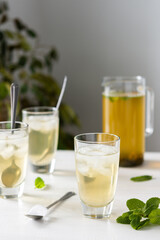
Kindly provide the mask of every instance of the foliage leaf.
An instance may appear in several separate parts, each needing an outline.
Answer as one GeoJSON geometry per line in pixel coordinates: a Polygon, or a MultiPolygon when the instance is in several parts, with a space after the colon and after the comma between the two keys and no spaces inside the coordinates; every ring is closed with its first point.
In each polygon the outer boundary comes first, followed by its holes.
{"type": "Polygon", "coordinates": [[[134,215],[143,215],[143,208],[139,209],[134,209],[133,212],[134,215]]]}
{"type": "Polygon", "coordinates": [[[148,175],[145,175],[141,176],[133,177],[129,180],[136,182],[147,181],[152,179],[152,176],[148,175]]]}
{"type": "Polygon", "coordinates": [[[34,38],[38,37],[37,36],[36,32],[35,31],[31,29],[27,29],[26,31],[29,37],[34,38]]]}
{"type": "Polygon", "coordinates": [[[49,56],[54,60],[58,60],[58,56],[57,52],[55,48],[52,48],[49,52],[49,56]]]}
{"type": "Polygon", "coordinates": [[[23,55],[21,56],[20,57],[18,62],[18,66],[23,67],[26,65],[28,57],[27,59],[27,56],[23,55]]]}
{"type": "Polygon", "coordinates": [[[150,198],[146,203],[144,207],[144,215],[147,216],[153,211],[151,210],[157,209],[160,203],[160,198],[154,197],[152,198],[150,198]]]}
{"type": "Polygon", "coordinates": [[[53,70],[52,69],[52,61],[50,56],[48,55],[46,55],[45,58],[45,64],[49,71],[53,70]]]}
{"type": "Polygon", "coordinates": [[[45,98],[44,96],[44,92],[43,88],[41,88],[36,85],[32,85],[32,91],[36,97],[36,99],[37,99],[39,104],[42,105],[48,105],[47,102],[46,96],[45,98]]]}
{"type": "Polygon", "coordinates": [[[41,69],[42,69],[43,65],[41,60],[37,58],[34,57],[31,62],[30,67],[30,68],[33,73],[38,69],[36,68],[41,69]]]}
{"type": "Polygon", "coordinates": [[[8,51],[20,50],[21,48],[21,44],[19,43],[15,43],[17,44],[12,44],[8,45],[8,51]]]}
{"type": "Polygon", "coordinates": [[[141,216],[132,214],[131,216],[130,214],[130,220],[131,220],[130,224],[132,227],[133,228],[137,230],[140,224],[140,221],[142,217],[141,216]]]}
{"type": "Polygon", "coordinates": [[[22,70],[23,71],[20,71],[18,76],[19,76],[20,79],[24,79],[28,76],[26,71],[22,70]]]}
{"type": "Polygon", "coordinates": [[[114,102],[118,100],[120,98],[118,97],[107,96],[108,99],[112,102],[114,102]]]}
{"type": "Polygon", "coordinates": [[[0,33],[0,43],[4,38],[4,34],[1,30],[0,33]]]}
{"type": "Polygon", "coordinates": [[[73,110],[70,106],[62,103],[60,109],[60,114],[62,121],[62,126],[65,122],[67,124],[71,124],[71,123],[75,124],[80,127],[80,122],[77,116],[73,110]]]}
{"type": "Polygon", "coordinates": [[[5,39],[3,39],[1,43],[0,56],[0,65],[4,67],[5,67],[6,63],[6,57],[7,43],[5,39]]]}
{"type": "Polygon", "coordinates": [[[4,30],[4,32],[5,36],[9,38],[10,39],[14,39],[15,37],[14,33],[12,31],[8,30],[4,30]]]}
{"type": "Polygon", "coordinates": [[[13,72],[19,68],[19,67],[17,63],[15,63],[8,66],[9,71],[13,72]]]}
{"type": "Polygon", "coordinates": [[[130,224],[131,220],[130,221],[129,217],[132,213],[132,211],[129,211],[124,213],[123,212],[122,216],[121,216],[116,219],[117,223],[126,224],[130,224]]]}
{"type": "Polygon", "coordinates": [[[44,74],[45,73],[35,73],[30,75],[31,79],[33,79],[40,83],[45,89],[48,93],[57,94],[54,96],[58,96],[59,95],[60,89],[58,85],[54,80],[52,76],[44,74]]]}
{"type": "Polygon", "coordinates": [[[7,83],[3,82],[1,82],[0,85],[0,100],[2,100],[6,98],[7,97],[9,93],[7,85],[7,83]]]}
{"type": "Polygon", "coordinates": [[[20,92],[23,94],[27,93],[28,89],[28,85],[27,84],[23,84],[20,89],[20,92]]]}
{"type": "Polygon", "coordinates": [[[21,46],[24,51],[28,51],[31,50],[31,45],[26,41],[28,40],[22,39],[20,43],[21,46]]]}
{"type": "Polygon", "coordinates": [[[147,225],[151,222],[150,221],[149,219],[144,219],[146,220],[140,221],[139,225],[136,230],[138,230],[147,225]]]}
{"type": "Polygon", "coordinates": [[[1,14],[8,10],[8,8],[9,10],[8,5],[6,1],[1,1],[0,4],[0,14],[1,14]]]}
{"type": "Polygon", "coordinates": [[[8,71],[4,68],[0,68],[0,75],[2,75],[4,79],[10,82],[14,81],[13,80],[13,76],[9,73],[11,72],[8,71]]]}
{"type": "Polygon", "coordinates": [[[5,13],[1,18],[0,20],[0,24],[6,23],[8,21],[8,17],[5,13]]]}
{"type": "Polygon", "coordinates": [[[153,210],[152,210],[148,217],[149,217],[151,223],[154,224],[159,224],[160,226],[160,209],[155,209],[153,210]]]}
{"type": "Polygon", "coordinates": [[[26,29],[25,23],[24,25],[23,23],[20,19],[16,18],[15,17],[14,22],[15,26],[17,30],[21,31],[25,29],[26,29]]]}
{"type": "Polygon", "coordinates": [[[37,177],[35,180],[35,188],[40,189],[44,188],[45,186],[45,184],[42,178],[41,177],[37,177]]]}
{"type": "Polygon", "coordinates": [[[142,201],[138,199],[134,198],[127,200],[127,204],[126,202],[128,208],[130,209],[128,210],[142,209],[145,205],[146,204],[142,201]]]}
{"type": "Polygon", "coordinates": [[[73,149],[74,146],[73,141],[73,135],[71,133],[67,132],[65,132],[62,128],[62,126],[59,130],[59,134],[61,139],[62,140],[58,142],[58,148],[61,149],[73,149]]]}

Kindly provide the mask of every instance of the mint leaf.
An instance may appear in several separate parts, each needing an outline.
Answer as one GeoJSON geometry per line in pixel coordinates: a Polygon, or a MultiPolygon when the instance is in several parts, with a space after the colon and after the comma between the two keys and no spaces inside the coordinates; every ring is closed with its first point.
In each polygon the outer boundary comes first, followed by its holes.
{"type": "Polygon", "coordinates": [[[160,203],[160,198],[156,197],[152,197],[154,198],[150,198],[149,201],[148,199],[145,205],[145,207],[147,207],[153,205],[154,205],[157,209],[160,203]]]}
{"type": "Polygon", "coordinates": [[[139,176],[130,178],[130,180],[136,182],[147,181],[152,179],[152,176],[148,175],[142,175],[144,176],[139,176]]]}
{"type": "Polygon", "coordinates": [[[136,215],[143,215],[143,208],[141,209],[137,209],[133,210],[133,214],[136,215]]]}
{"type": "Polygon", "coordinates": [[[147,225],[148,223],[149,225],[150,220],[148,219],[146,219],[142,221],[140,221],[142,218],[142,216],[133,214],[132,213],[129,217],[131,221],[130,224],[132,227],[133,228],[136,230],[138,230],[147,225]]]}
{"type": "Polygon", "coordinates": [[[148,216],[152,211],[152,210],[157,209],[160,203],[160,198],[154,197],[152,198],[151,198],[148,200],[147,201],[144,207],[144,216],[148,216]]]}
{"type": "Polygon", "coordinates": [[[131,220],[129,218],[130,214],[132,214],[132,211],[128,211],[130,212],[126,212],[121,215],[123,216],[121,216],[116,219],[117,223],[126,224],[130,224],[131,220]]]}
{"type": "Polygon", "coordinates": [[[35,179],[35,188],[40,189],[44,188],[45,186],[45,184],[42,178],[38,177],[35,179]]]}
{"type": "Polygon", "coordinates": [[[113,97],[110,96],[107,96],[110,101],[113,102],[117,101],[119,98],[120,97],[114,96],[116,97],[111,96],[113,97]]]}
{"type": "Polygon", "coordinates": [[[126,100],[130,97],[125,96],[120,98],[123,100],[126,100]]]}
{"type": "Polygon", "coordinates": [[[137,229],[139,227],[140,223],[140,221],[142,217],[138,215],[131,214],[129,218],[130,218],[131,221],[130,224],[132,227],[132,228],[137,229]]]}
{"type": "Polygon", "coordinates": [[[160,226],[160,209],[156,209],[152,210],[153,211],[149,214],[148,218],[149,218],[151,223],[154,224],[159,224],[160,226]]]}
{"type": "Polygon", "coordinates": [[[134,198],[133,199],[129,199],[126,204],[129,209],[129,210],[142,209],[145,205],[146,204],[142,201],[138,199],[134,198]]]}
{"type": "Polygon", "coordinates": [[[138,230],[147,225],[150,223],[150,220],[148,219],[141,221],[139,225],[136,230],[138,230]]]}

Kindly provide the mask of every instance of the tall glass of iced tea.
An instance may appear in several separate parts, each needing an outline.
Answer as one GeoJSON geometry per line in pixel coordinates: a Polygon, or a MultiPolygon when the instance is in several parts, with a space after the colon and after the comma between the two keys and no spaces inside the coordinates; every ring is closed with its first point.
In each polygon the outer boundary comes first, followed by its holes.
{"type": "Polygon", "coordinates": [[[4,198],[16,198],[20,197],[23,193],[24,184],[26,175],[27,164],[28,152],[28,125],[24,123],[16,121],[14,129],[11,128],[11,123],[10,121],[6,121],[4,122],[0,122],[0,196],[4,198]]]}
{"type": "Polygon", "coordinates": [[[143,157],[145,149],[145,135],[148,136],[153,133],[153,121],[154,99],[154,95],[153,90],[145,86],[145,78],[138,76],[136,77],[104,77],[103,84],[104,90],[102,94],[102,104],[103,126],[103,132],[109,132],[120,136],[121,142],[120,166],[133,166],[140,165],[143,161],[143,157]]]}
{"type": "Polygon", "coordinates": [[[91,218],[102,218],[109,217],[111,213],[115,194],[117,181],[119,162],[119,152],[120,140],[118,136],[112,134],[98,133],[87,133],[83,134],[77,135],[74,139],[76,167],[76,172],[78,184],[79,194],[80,197],[84,215],[91,218]]]}
{"type": "Polygon", "coordinates": [[[23,115],[23,122],[25,122],[29,124],[29,159],[31,163],[32,168],[35,172],[46,173],[51,173],[54,171],[55,161],[55,156],[57,148],[58,141],[59,125],[59,120],[58,111],[56,108],[50,107],[29,107],[31,108],[27,108],[22,111],[23,115]]]}

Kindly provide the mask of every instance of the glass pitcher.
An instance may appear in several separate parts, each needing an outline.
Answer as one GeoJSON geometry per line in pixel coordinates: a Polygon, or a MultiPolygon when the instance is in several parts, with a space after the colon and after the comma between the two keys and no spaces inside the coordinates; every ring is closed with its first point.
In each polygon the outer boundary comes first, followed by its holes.
{"type": "Polygon", "coordinates": [[[139,76],[134,77],[104,77],[102,85],[104,88],[102,95],[102,104],[103,132],[111,133],[115,134],[119,136],[121,140],[120,153],[120,166],[126,166],[124,167],[134,166],[142,164],[144,158],[145,144],[145,136],[150,136],[153,132],[153,126],[154,104],[154,95],[153,90],[145,85],[145,78],[139,76]]]}

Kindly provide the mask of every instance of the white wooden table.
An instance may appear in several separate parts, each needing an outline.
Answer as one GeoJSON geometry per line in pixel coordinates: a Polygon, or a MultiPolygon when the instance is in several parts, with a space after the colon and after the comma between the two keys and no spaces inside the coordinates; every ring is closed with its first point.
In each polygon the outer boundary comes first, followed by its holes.
{"type": "Polygon", "coordinates": [[[69,240],[107,240],[125,240],[123,239],[143,240],[160,239],[160,226],[147,227],[142,230],[137,231],[133,229],[128,225],[124,225],[116,223],[116,218],[127,210],[125,203],[130,198],[138,198],[145,201],[151,197],[160,197],[160,153],[145,153],[145,162],[142,166],[134,168],[120,168],[116,195],[114,203],[112,217],[108,220],[95,220],[86,218],[82,215],[82,211],[78,195],[75,196],[67,200],[58,207],[52,209],[49,216],[44,219],[39,221],[35,221],[26,217],[25,214],[33,205],[38,203],[46,206],[61,196],[68,191],[75,191],[77,194],[77,187],[75,175],[74,152],[72,151],[57,151],[57,157],[56,170],[53,175],[36,174],[31,172],[28,167],[28,170],[24,193],[23,197],[18,200],[12,200],[0,199],[0,239],[25,240],[31,239],[38,240],[42,239],[69,240]],[[137,183],[130,181],[130,177],[145,174],[153,175],[154,179],[150,181],[146,182],[137,183]],[[34,189],[34,179],[39,176],[42,177],[47,185],[46,189],[40,191],[34,189]]]}

